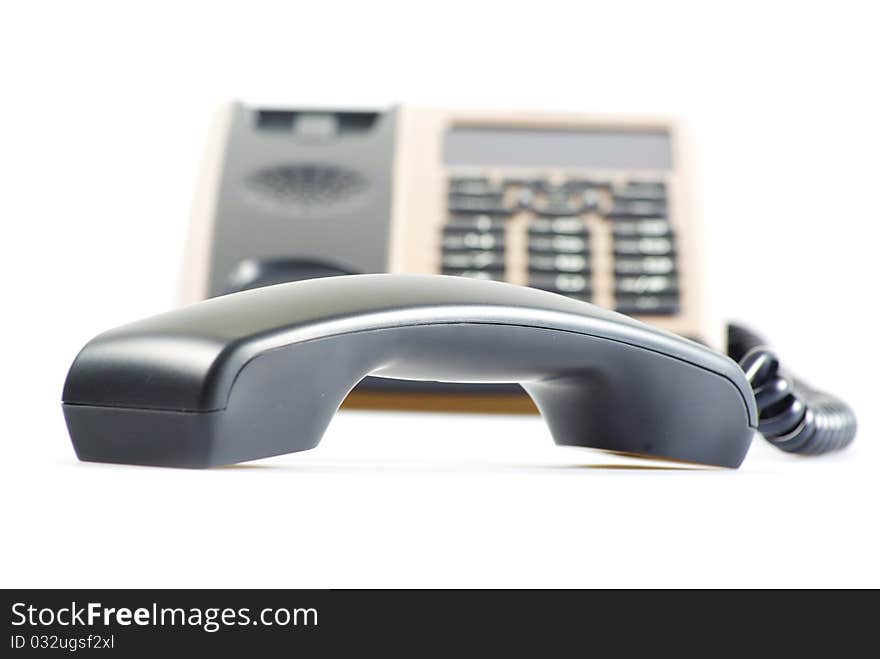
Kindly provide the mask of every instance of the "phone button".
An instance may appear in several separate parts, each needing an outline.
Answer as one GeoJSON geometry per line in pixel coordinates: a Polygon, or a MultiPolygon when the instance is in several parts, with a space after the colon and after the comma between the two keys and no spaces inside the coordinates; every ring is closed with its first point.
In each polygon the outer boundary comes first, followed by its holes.
{"type": "Polygon", "coordinates": [[[611,210],[607,214],[609,218],[649,217],[665,217],[667,213],[667,208],[665,199],[650,200],[629,200],[616,197],[615,196],[611,210]]]}
{"type": "Polygon", "coordinates": [[[617,278],[615,291],[619,295],[670,294],[677,294],[678,290],[677,280],[674,276],[660,275],[639,275],[637,276],[625,276],[617,278]]]}
{"type": "Polygon", "coordinates": [[[615,239],[614,244],[614,254],[623,256],[662,255],[671,254],[674,250],[674,246],[671,237],[636,237],[638,238],[615,239]]]}
{"type": "Polygon", "coordinates": [[[529,236],[529,248],[530,252],[577,254],[585,253],[589,251],[589,245],[588,236],[578,235],[552,234],[534,234],[529,236]]]}
{"type": "Polygon", "coordinates": [[[581,299],[588,300],[591,296],[592,291],[590,279],[586,274],[555,273],[530,273],[529,284],[532,287],[581,299]]]}
{"type": "Polygon", "coordinates": [[[452,216],[444,227],[444,230],[453,231],[465,231],[494,232],[503,233],[505,228],[505,222],[504,218],[483,214],[474,215],[452,216]]]}
{"type": "Polygon", "coordinates": [[[581,192],[588,190],[594,190],[601,189],[606,190],[611,188],[612,186],[610,182],[606,180],[584,179],[573,178],[568,180],[564,183],[564,187],[570,191],[581,192]]]}
{"type": "Polygon", "coordinates": [[[666,218],[645,218],[643,219],[621,219],[613,223],[613,235],[617,237],[652,236],[666,236],[672,234],[672,229],[670,224],[666,218]]]}
{"type": "Polygon", "coordinates": [[[442,274],[446,275],[459,276],[483,280],[504,281],[504,275],[503,271],[493,270],[467,269],[444,268],[442,274]]]}
{"type": "Polygon", "coordinates": [[[505,188],[513,188],[530,189],[537,192],[543,191],[551,187],[549,181],[543,178],[515,177],[507,177],[503,179],[502,183],[505,188]]]}
{"type": "Polygon", "coordinates": [[[483,196],[497,194],[501,192],[498,186],[491,183],[489,179],[484,177],[452,177],[449,181],[449,189],[450,195],[456,194],[478,196],[483,196]]]}
{"type": "Polygon", "coordinates": [[[626,314],[635,315],[672,315],[678,313],[680,309],[679,300],[677,295],[640,295],[636,296],[617,296],[616,311],[626,314]]]}
{"type": "Polygon", "coordinates": [[[470,195],[451,194],[449,198],[448,205],[449,211],[454,214],[478,214],[501,215],[508,215],[512,213],[512,209],[508,208],[504,205],[504,194],[470,195]]]}
{"type": "Polygon", "coordinates": [[[442,264],[444,271],[448,269],[457,270],[489,270],[504,271],[504,253],[500,251],[477,250],[455,252],[449,251],[443,253],[442,260],[442,264]]]}
{"type": "Polygon", "coordinates": [[[673,273],[676,269],[676,264],[674,259],[670,256],[648,256],[644,257],[628,257],[615,259],[614,267],[616,275],[640,275],[644,274],[655,275],[664,275],[673,273]]]}
{"type": "Polygon", "coordinates": [[[532,211],[536,214],[555,217],[572,216],[594,211],[598,207],[602,197],[594,188],[578,191],[564,186],[549,188],[538,196],[533,190],[527,189],[522,190],[519,195],[519,206],[524,209],[532,211]]]}
{"type": "Polygon", "coordinates": [[[468,250],[504,250],[504,236],[502,232],[461,231],[453,231],[445,230],[443,238],[443,247],[444,251],[468,250]]]}
{"type": "Polygon", "coordinates": [[[626,201],[650,201],[665,200],[667,195],[665,182],[660,181],[629,181],[615,191],[615,199],[626,201]]]}
{"type": "Polygon", "coordinates": [[[564,273],[588,273],[590,270],[590,264],[586,255],[576,254],[530,254],[529,259],[529,271],[564,273]]]}
{"type": "Polygon", "coordinates": [[[559,217],[537,217],[532,220],[529,225],[529,234],[559,234],[588,236],[588,229],[582,217],[574,216],[561,216],[559,217]]]}

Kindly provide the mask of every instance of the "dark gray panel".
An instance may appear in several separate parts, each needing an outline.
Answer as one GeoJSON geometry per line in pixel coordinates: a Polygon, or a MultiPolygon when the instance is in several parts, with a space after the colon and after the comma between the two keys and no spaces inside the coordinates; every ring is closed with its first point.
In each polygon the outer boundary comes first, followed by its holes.
{"type": "Polygon", "coordinates": [[[243,261],[292,261],[320,264],[350,273],[369,273],[386,271],[391,207],[391,172],[395,133],[395,110],[379,113],[350,113],[331,111],[262,111],[238,104],[234,107],[221,178],[211,253],[209,296],[227,293],[232,275],[243,261]]]}

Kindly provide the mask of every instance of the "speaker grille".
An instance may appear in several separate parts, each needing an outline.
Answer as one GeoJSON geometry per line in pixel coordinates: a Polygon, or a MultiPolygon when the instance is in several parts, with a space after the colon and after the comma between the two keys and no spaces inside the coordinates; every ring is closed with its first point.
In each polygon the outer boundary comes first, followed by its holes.
{"type": "Polygon", "coordinates": [[[329,206],[350,202],[365,192],[369,187],[367,179],[357,171],[338,166],[313,164],[290,164],[276,166],[259,170],[246,179],[245,186],[251,197],[263,203],[279,208],[295,210],[329,206]]]}

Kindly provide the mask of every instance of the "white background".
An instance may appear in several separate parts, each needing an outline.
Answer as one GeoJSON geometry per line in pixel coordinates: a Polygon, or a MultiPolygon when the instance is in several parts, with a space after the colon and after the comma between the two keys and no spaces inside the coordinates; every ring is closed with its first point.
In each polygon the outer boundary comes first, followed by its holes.
{"type": "Polygon", "coordinates": [[[880,144],[875,3],[816,3],[448,2],[408,2],[4,3],[0,13],[0,218],[2,222],[2,451],[0,455],[0,586],[817,586],[879,586],[876,297],[880,144]],[[713,304],[720,313],[758,325],[803,375],[854,402],[862,427],[855,447],[841,456],[811,460],[781,455],[758,438],[741,471],[646,469],[601,454],[555,447],[540,419],[341,412],[317,450],[237,467],[199,472],[80,464],[72,452],[61,415],[60,395],[67,368],[81,345],[101,330],[169,308],[173,303],[189,206],[212,111],[227,99],[309,105],[382,106],[399,101],[435,106],[675,114],[688,119],[697,144],[698,210],[707,227],[706,256],[713,304]]]}

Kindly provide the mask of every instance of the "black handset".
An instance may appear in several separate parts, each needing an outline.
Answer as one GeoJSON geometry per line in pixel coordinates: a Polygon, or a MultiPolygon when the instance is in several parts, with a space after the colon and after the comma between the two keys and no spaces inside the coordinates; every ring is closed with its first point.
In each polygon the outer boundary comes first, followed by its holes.
{"type": "Polygon", "coordinates": [[[82,460],[184,467],[209,467],[313,448],[348,392],[367,374],[403,379],[482,383],[520,383],[537,404],[558,444],[591,447],[728,467],[741,464],[760,419],[746,376],[734,361],[699,344],[594,305],[526,287],[438,275],[359,275],[335,277],[264,287],[204,301],[101,334],[85,346],[72,365],[63,391],[64,413],[77,454],[82,460]]]}

